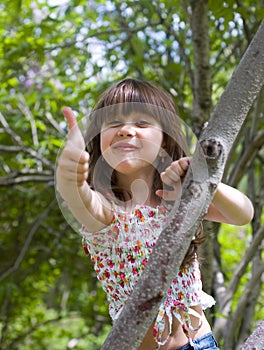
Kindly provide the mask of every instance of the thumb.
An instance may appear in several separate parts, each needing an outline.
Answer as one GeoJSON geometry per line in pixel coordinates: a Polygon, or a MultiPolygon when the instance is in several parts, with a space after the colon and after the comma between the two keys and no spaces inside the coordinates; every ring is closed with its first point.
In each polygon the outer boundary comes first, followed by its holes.
{"type": "Polygon", "coordinates": [[[78,126],[78,124],[75,116],[71,108],[69,107],[64,107],[62,110],[63,113],[68,125],[69,130],[68,135],[69,133],[69,137],[78,147],[85,148],[85,144],[82,133],[81,132],[78,126]]]}
{"type": "Polygon", "coordinates": [[[64,107],[62,110],[63,113],[68,125],[70,131],[72,131],[77,124],[76,118],[71,108],[69,107],[64,107]]]}
{"type": "Polygon", "coordinates": [[[156,195],[166,201],[173,201],[177,198],[177,194],[173,191],[165,190],[163,190],[160,189],[156,191],[156,195]]]}
{"type": "Polygon", "coordinates": [[[157,196],[165,200],[166,201],[175,201],[181,194],[181,186],[180,181],[175,187],[174,185],[174,189],[159,189],[155,192],[157,196]]]}

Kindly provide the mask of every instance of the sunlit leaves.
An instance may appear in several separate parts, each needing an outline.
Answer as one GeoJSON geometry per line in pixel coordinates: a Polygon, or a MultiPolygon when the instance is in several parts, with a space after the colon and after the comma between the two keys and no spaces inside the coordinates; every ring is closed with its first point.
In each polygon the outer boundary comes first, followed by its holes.
{"type": "MultiPolygon", "coordinates": [[[[54,164],[65,137],[65,125],[61,110],[62,106],[69,105],[79,113],[78,118],[88,114],[100,94],[114,81],[126,76],[148,79],[156,82],[172,94],[186,123],[192,125],[191,113],[193,98],[191,83],[194,66],[192,36],[190,24],[190,9],[187,1],[175,0],[150,1],[92,0],[35,0],[11,1],[3,0],[0,5],[0,99],[1,111],[13,133],[0,126],[0,146],[6,146],[0,150],[1,200],[0,224],[1,268],[1,307],[0,321],[3,332],[2,338],[3,350],[16,349],[22,350],[41,349],[59,350],[69,348],[98,350],[110,326],[105,296],[96,280],[91,264],[82,251],[79,235],[68,226],[55,201],[54,180],[54,164]]],[[[222,2],[209,1],[209,7],[213,104],[217,102],[264,14],[261,1],[248,0],[239,2],[230,0],[222,2]]],[[[227,276],[231,275],[249,238],[248,233],[224,226],[220,236],[224,269],[227,276]]],[[[263,154],[261,150],[255,164],[257,203],[261,202],[259,195],[262,187],[263,154]]],[[[261,131],[264,127],[260,106],[256,114],[260,116],[257,122],[250,116],[249,123],[261,131]]],[[[232,153],[233,168],[243,151],[242,140],[232,153]]],[[[247,189],[244,176],[243,189],[247,189]]]]}

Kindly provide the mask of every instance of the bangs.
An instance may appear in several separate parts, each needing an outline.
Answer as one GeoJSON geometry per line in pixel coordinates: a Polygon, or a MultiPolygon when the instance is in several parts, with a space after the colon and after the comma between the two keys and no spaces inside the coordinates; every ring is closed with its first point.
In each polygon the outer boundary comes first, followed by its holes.
{"type": "Polygon", "coordinates": [[[97,125],[98,132],[101,126],[102,126],[104,122],[110,122],[121,116],[128,116],[132,114],[148,115],[152,117],[156,120],[162,125],[162,122],[167,119],[165,116],[166,110],[155,105],[148,104],[144,103],[132,102],[126,102],[124,103],[120,103],[108,106],[94,111],[91,116],[91,121],[97,125]]]}
{"type": "Polygon", "coordinates": [[[91,120],[99,127],[103,123],[112,119],[120,115],[126,116],[132,113],[146,114],[153,117],[161,124],[167,119],[163,117],[165,112],[171,112],[178,115],[178,111],[176,110],[175,105],[170,96],[164,91],[158,87],[148,82],[135,80],[136,79],[124,79],[113,86],[104,93],[95,107],[91,116],[91,120]]]}
{"type": "MultiPolygon", "coordinates": [[[[129,103],[152,104],[157,105],[157,88],[147,82],[144,82],[132,79],[126,79],[121,81],[112,87],[108,90],[106,92],[103,97],[101,103],[97,104],[97,108],[101,108],[112,105],[118,104],[129,103]]],[[[162,106],[159,102],[158,105],[162,106]]]]}

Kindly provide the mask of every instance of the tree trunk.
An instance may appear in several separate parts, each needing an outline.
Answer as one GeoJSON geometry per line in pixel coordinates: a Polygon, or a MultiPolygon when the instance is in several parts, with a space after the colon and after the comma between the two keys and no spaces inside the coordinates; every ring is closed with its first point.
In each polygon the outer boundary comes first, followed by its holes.
{"type": "MultiPolygon", "coordinates": [[[[193,111],[192,115],[193,123],[192,127],[194,132],[197,136],[200,135],[202,126],[208,121],[210,116],[212,103],[211,98],[211,81],[210,58],[209,18],[208,11],[208,0],[191,0],[191,24],[194,55],[194,82],[192,87],[193,91],[193,111]]],[[[210,294],[212,293],[213,273],[213,267],[214,245],[216,235],[215,226],[212,222],[204,222],[204,232],[206,239],[200,248],[201,262],[202,260],[201,271],[204,290],[210,294]],[[206,259],[201,258],[206,255],[206,259]]],[[[207,316],[209,321],[209,311],[207,316]]]]}
{"type": "Polygon", "coordinates": [[[264,20],[234,73],[209,121],[208,126],[203,132],[199,140],[200,147],[198,147],[193,158],[183,186],[183,194],[178,208],[174,206],[174,215],[169,218],[170,223],[162,232],[145,269],[133,292],[118,319],[115,323],[101,350],[136,350],[140,345],[148,329],[155,318],[160,305],[186,253],[194,234],[205,214],[212,199],[215,190],[222,177],[226,161],[231,147],[255,98],[263,85],[264,73],[264,20]],[[203,166],[205,161],[207,166],[203,166]]]}
{"type": "Polygon", "coordinates": [[[210,59],[210,50],[209,27],[208,0],[191,0],[191,23],[194,54],[194,87],[193,92],[194,96],[193,107],[193,126],[195,134],[199,135],[201,131],[201,127],[210,117],[212,101],[211,100],[211,82],[210,59]]]}
{"type": "MultiPolygon", "coordinates": [[[[263,205],[261,201],[257,200],[257,197],[261,199],[264,197],[264,177],[260,175],[260,181],[257,182],[253,166],[248,171],[248,185],[250,197],[255,204],[255,214],[252,223],[252,230],[253,234],[252,239],[240,262],[234,272],[232,277],[227,286],[224,283],[224,278],[221,278],[221,273],[218,268],[217,276],[217,283],[215,286],[218,304],[218,313],[225,316],[216,319],[214,326],[214,334],[217,340],[224,338],[224,349],[229,349],[231,348],[238,349],[250,333],[254,312],[262,282],[260,277],[264,268],[261,257],[261,243],[264,238],[264,226],[261,221],[263,205]],[[242,277],[246,272],[246,270],[251,262],[253,263],[251,270],[250,279],[241,296],[237,304],[235,309],[231,310],[232,301],[237,290],[242,277]],[[242,317],[247,314],[247,317],[242,317]]],[[[251,138],[247,142],[250,146],[254,137],[252,132],[251,138]]],[[[240,159],[242,159],[247,151],[245,150],[240,159]]],[[[252,128],[254,123],[252,123],[250,128],[252,128]]],[[[234,187],[237,184],[233,183],[234,187]]],[[[253,149],[249,146],[251,150],[253,149]]]]}

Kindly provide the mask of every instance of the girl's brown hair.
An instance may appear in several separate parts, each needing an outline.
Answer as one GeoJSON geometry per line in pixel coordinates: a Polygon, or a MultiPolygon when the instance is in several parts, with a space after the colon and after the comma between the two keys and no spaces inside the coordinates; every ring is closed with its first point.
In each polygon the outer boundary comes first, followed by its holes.
{"type": "MultiPolygon", "coordinates": [[[[100,136],[102,124],[109,118],[111,118],[118,114],[127,115],[133,112],[138,112],[151,115],[159,122],[163,131],[163,147],[166,157],[158,162],[153,184],[153,193],[164,187],[159,174],[166,169],[171,162],[187,155],[188,151],[187,143],[183,134],[179,117],[178,110],[171,96],[161,88],[149,82],[145,81],[128,78],[120,81],[111,87],[103,94],[94,108],[90,119],[90,123],[85,134],[86,149],[90,155],[89,168],[89,175],[87,180],[90,186],[105,195],[110,193],[112,201],[124,199],[124,193],[123,189],[118,187],[116,179],[116,171],[102,158],[100,143],[100,136]]],[[[189,251],[186,256],[185,262],[189,261],[195,256],[196,248],[198,241],[194,240],[191,245],[189,251]]]]}

